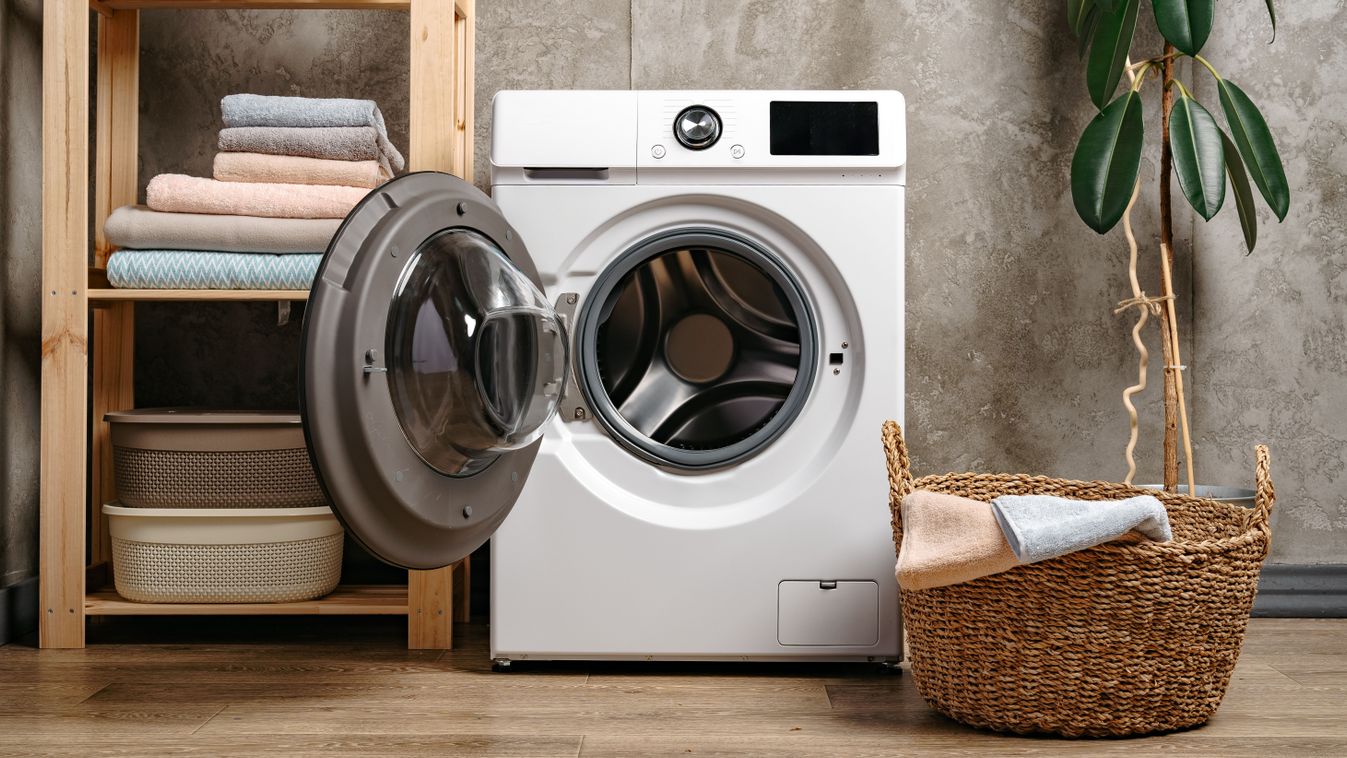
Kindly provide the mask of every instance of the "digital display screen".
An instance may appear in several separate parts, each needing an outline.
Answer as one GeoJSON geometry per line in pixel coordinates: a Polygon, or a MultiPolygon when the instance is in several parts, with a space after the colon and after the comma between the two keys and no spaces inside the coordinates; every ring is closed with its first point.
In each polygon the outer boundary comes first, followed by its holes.
{"type": "Polygon", "coordinates": [[[879,154],[878,104],[874,102],[772,101],[770,105],[770,151],[772,155],[811,155],[874,156],[879,154]]]}

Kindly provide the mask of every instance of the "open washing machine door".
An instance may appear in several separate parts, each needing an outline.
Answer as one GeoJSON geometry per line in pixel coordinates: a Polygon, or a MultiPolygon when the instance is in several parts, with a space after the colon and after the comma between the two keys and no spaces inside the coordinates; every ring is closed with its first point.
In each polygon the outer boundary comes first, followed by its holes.
{"type": "Polygon", "coordinates": [[[371,553],[390,564],[415,569],[439,568],[465,557],[491,536],[512,508],[531,468],[545,424],[556,410],[569,367],[567,330],[542,293],[536,269],[522,243],[490,199],[466,182],[446,174],[426,172],[404,175],[372,191],[348,216],[330,244],[312,288],[304,320],[301,407],[309,453],[319,481],[347,530],[371,553]]]}

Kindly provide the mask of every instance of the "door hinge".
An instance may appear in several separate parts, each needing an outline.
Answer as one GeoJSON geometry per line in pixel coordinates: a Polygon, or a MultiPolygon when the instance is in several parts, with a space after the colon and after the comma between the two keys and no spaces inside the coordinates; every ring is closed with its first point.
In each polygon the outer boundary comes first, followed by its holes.
{"type": "Polygon", "coordinates": [[[580,390],[578,380],[578,367],[579,363],[576,347],[578,341],[575,335],[575,314],[578,307],[579,297],[578,293],[562,293],[556,301],[555,310],[571,339],[570,352],[570,366],[559,404],[559,413],[564,421],[586,421],[590,419],[591,413],[580,390]]]}

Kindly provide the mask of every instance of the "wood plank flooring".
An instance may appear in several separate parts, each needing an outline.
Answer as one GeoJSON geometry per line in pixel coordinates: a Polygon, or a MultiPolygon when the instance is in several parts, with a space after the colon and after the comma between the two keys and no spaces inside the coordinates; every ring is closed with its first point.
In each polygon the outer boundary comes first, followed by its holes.
{"type": "Polygon", "coordinates": [[[90,626],[88,649],[41,651],[23,643],[0,647],[0,756],[284,755],[289,756],[679,756],[1108,755],[1313,756],[1347,755],[1347,620],[1254,620],[1225,703],[1207,727],[1145,739],[1082,741],[1008,736],[970,730],[930,712],[917,694],[909,675],[886,675],[871,667],[635,664],[577,664],[534,666],[504,675],[490,672],[484,625],[458,625],[458,649],[448,652],[405,650],[405,624],[390,618],[102,618],[90,626]]]}

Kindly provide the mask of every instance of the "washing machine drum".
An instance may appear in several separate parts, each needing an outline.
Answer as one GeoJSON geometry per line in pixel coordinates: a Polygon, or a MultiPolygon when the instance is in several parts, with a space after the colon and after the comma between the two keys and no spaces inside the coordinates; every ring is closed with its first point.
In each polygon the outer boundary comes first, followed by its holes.
{"type": "Polygon", "coordinates": [[[690,469],[721,468],[757,454],[783,433],[802,409],[810,388],[817,351],[813,314],[800,286],[781,261],[755,242],[726,230],[689,228],[651,236],[623,253],[601,273],[586,298],[576,327],[579,379],[594,415],[616,439],[638,455],[660,465],[690,469]]]}
{"type": "Polygon", "coordinates": [[[304,319],[301,407],[311,460],[332,505],[350,533],[374,555],[394,565],[419,569],[442,567],[463,558],[489,538],[513,506],[536,455],[542,429],[556,409],[569,365],[568,340],[563,324],[542,293],[535,268],[520,241],[489,198],[465,182],[445,174],[426,172],[402,176],[371,192],[347,218],[329,246],[313,286],[304,319]]]}

